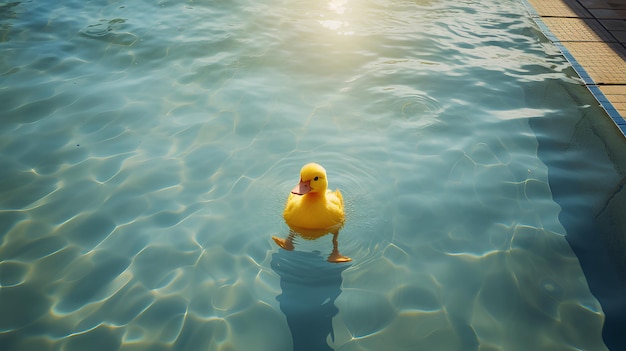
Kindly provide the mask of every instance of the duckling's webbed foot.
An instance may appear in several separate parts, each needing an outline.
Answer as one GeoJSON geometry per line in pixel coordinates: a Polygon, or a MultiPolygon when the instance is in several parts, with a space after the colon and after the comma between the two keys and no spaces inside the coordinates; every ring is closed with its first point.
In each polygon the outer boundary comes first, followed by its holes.
{"type": "Polygon", "coordinates": [[[351,262],[352,260],[351,258],[346,256],[342,255],[338,252],[333,251],[329,256],[327,260],[332,263],[338,263],[351,262]]]}
{"type": "Polygon", "coordinates": [[[352,261],[352,259],[339,253],[338,244],[338,231],[334,231],[336,232],[333,232],[333,237],[332,241],[333,245],[333,250],[331,254],[329,256],[327,260],[332,263],[339,263],[348,262],[352,261]]]}
{"type": "Polygon", "coordinates": [[[277,245],[284,249],[288,251],[290,251],[294,250],[293,238],[290,234],[286,239],[275,237],[277,236],[272,236],[272,238],[277,245]]]}

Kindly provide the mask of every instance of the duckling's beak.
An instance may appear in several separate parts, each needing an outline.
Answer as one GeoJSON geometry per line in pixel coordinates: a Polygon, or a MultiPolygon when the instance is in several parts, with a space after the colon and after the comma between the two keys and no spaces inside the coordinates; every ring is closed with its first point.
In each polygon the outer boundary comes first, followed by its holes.
{"type": "Polygon", "coordinates": [[[310,180],[308,181],[303,181],[301,180],[299,184],[292,189],[291,193],[298,195],[303,195],[311,191],[310,180]]]}

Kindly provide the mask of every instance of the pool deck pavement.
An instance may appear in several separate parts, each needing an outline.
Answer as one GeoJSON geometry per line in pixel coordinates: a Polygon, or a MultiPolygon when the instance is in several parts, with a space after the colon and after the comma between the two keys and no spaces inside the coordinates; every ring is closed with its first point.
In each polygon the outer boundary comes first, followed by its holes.
{"type": "Polygon", "coordinates": [[[557,45],[602,106],[620,129],[626,136],[626,0],[526,0],[529,7],[529,11],[548,38],[557,45]]]}

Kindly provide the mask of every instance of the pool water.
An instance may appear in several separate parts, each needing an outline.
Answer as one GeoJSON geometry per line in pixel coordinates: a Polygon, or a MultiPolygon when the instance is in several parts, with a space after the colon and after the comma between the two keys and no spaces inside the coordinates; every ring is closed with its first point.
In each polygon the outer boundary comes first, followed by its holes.
{"type": "Polygon", "coordinates": [[[31,1],[0,3],[0,349],[5,350],[462,350],[606,350],[619,343],[621,298],[624,289],[623,232],[624,138],[591,96],[558,50],[543,36],[520,0],[318,1],[97,0],[31,1]],[[335,265],[325,260],[333,248],[330,235],[312,241],[296,237],[294,251],[281,250],[270,238],[290,232],[281,217],[285,199],[298,180],[301,166],[314,160],[327,168],[330,187],[342,189],[348,218],[337,239],[340,251],[354,261],[335,265]]]}

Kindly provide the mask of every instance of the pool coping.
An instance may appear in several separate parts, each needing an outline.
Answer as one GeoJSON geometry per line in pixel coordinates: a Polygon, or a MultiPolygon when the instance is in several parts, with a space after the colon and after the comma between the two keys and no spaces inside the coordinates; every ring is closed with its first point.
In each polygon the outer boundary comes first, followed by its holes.
{"type": "MultiPolygon", "coordinates": [[[[577,42],[584,43],[601,43],[609,49],[613,50],[604,38],[610,38],[608,42],[619,45],[617,49],[626,49],[622,41],[615,39],[613,33],[605,32],[603,36],[593,35],[594,39],[585,38],[583,31],[572,34],[578,39],[569,41],[559,37],[554,32],[559,30],[563,22],[558,20],[572,20],[581,19],[580,23],[589,33],[593,33],[595,29],[589,27],[587,21],[599,20],[585,6],[586,2],[582,2],[574,0],[521,0],[530,16],[538,26],[545,36],[557,47],[579,76],[598,102],[626,138],[626,121],[612,100],[603,93],[601,87],[617,87],[621,92],[616,95],[617,100],[612,99],[624,106],[621,102],[626,93],[626,82],[622,82],[603,84],[596,82],[582,63],[575,56],[566,45],[566,42],[573,43],[577,42]],[[541,8],[545,3],[546,9],[542,15],[535,7],[541,8]],[[545,21],[556,19],[550,26],[545,21]]],[[[616,10],[604,9],[605,17],[608,12],[611,19],[623,20],[626,24],[626,10],[616,10]]],[[[626,72],[626,63],[624,59],[624,54],[621,50],[615,56],[622,56],[622,60],[617,59],[618,63],[623,72],[626,72]]],[[[600,61],[606,59],[601,56],[600,61]]],[[[619,33],[622,34],[621,27],[619,33]]]]}

